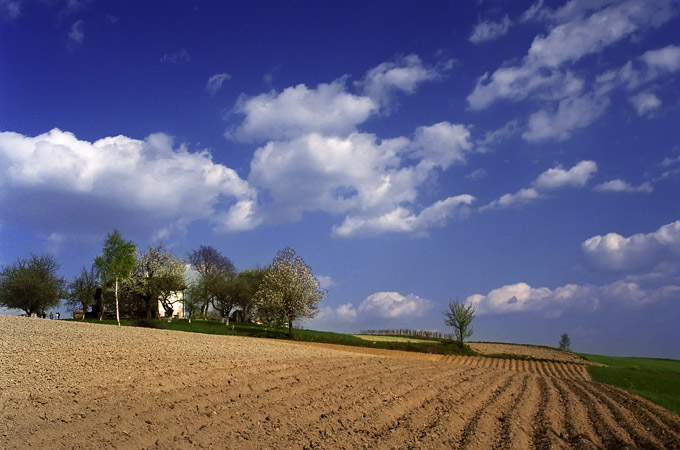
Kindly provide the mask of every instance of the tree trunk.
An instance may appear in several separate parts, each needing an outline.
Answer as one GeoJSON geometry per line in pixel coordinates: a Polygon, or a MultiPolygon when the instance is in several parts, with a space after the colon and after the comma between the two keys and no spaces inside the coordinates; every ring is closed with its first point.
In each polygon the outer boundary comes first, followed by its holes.
{"type": "Polygon", "coordinates": [[[293,321],[290,317],[288,320],[289,334],[289,339],[292,340],[293,338],[293,321]]]}
{"type": "Polygon", "coordinates": [[[116,314],[116,318],[118,326],[120,327],[119,309],[118,294],[118,279],[116,276],[115,281],[115,298],[116,314]]]}

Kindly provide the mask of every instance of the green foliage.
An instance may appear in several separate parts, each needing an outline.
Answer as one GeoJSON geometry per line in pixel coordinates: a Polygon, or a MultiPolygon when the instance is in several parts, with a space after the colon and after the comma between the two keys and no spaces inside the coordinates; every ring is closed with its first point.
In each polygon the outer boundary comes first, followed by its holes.
{"type": "Polygon", "coordinates": [[[50,255],[31,255],[31,258],[19,259],[15,264],[4,266],[0,272],[0,305],[7,308],[24,310],[28,315],[40,313],[59,304],[65,282],[57,273],[60,267],[55,258],[50,255]]]}
{"type": "Polygon", "coordinates": [[[98,287],[98,283],[99,275],[96,267],[93,263],[89,271],[84,266],[81,270],[81,273],[68,285],[67,298],[67,305],[70,310],[74,311],[81,307],[83,313],[83,320],[88,309],[95,301],[95,297],[98,287]]]}
{"type": "Polygon", "coordinates": [[[680,415],[680,360],[605,356],[585,354],[580,355],[588,360],[606,365],[606,367],[594,366],[588,366],[588,370],[594,381],[609,384],[639,395],[662,406],[680,415]]]}
{"type": "Polygon", "coordinates": [[[271,266],[266,272],[255,297],[255,302],[260,313],[267,315],[272,322],[277,324],[288,323],[289,337],[293,339],[293,322],[299,319],[314,317],[318,310],[318,303],[325,297],[326,292],[320,288],[319,283],[312,273],[311,269],[302,258],[296,255],[293,249],[287,247],[277,253],[271,266]]]}
{"type": "Polygon", "coordinates": [[[571,341],[567,333],[563,333],[558,344],[558,348],[562,350],[571,350],[571,341]]]}
{"type": "Polygon", "coordinates": [[[445,325],[454,327],[454,336],[460,346],[463,347],[464,338],[470,337],[473,333],[473,329],[470,325],[475,316],[476,311],[474,305],[466,305],[460,302],[456,299],[455,301],[449,301],[449,311],[444,311],[443,313],[446,318],[445,321],[445,325]]]}
{"type": "Polygon", "coordinates": [[[113,281],[116,305],[116,316],[119,327],[120,325],[118,303],[118,285],[119,281],[127,279],[137,262],[136,256],[137,248],[133,242],[124,240],[118,229],[114,229],[114,231],[108,234],[102,251],[102,255],[95,258],[95,264],[99,271],[104,284],[113,281]]]}

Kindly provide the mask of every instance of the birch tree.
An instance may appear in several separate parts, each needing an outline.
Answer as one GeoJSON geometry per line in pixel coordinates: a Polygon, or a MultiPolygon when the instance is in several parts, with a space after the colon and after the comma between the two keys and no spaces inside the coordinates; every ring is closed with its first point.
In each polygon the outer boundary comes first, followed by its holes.
{"type": "Polygon", "coordinates": [[[136,256],[137,248],[133,242],[124,240],[118,229],[114,229],[114,231],[108,234],[102,251],[102,255],[95,258],[95,265],[99,270],[104,280],[112,281],[114,284],[114,291],[117,323],[120,327],[119,303],[118,292],[119,282],[128,278],[130,274],[137,262],[136,256]]]}
{"type": "Polygon", "coordinates": [[[274,322],[287,323],[289,331],[289,338],[293,339],[293,322],[300,319],[314,317],[318,311],[318,303],[325,297],[326,292],[320,288],[319,282],[314,276],[310,268],[301,257],[296,256],[294,249],[287,247],[278,252],[271,265],[265,274],[261,284],[255,296],[255,302],[258,307],[272,313],[274,322]]]}

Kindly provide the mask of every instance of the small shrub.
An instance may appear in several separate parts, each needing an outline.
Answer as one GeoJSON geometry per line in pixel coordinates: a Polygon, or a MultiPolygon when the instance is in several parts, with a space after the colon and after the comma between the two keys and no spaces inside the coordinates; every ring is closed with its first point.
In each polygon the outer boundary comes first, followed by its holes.
{"type": "Polygon", "coordinates": [[[149,328],[153,328],[162,329],[166,328],[165,324],[151,320],[144,319],[140,319],[135,322],[135,326],[140,327],[149,328]]]}

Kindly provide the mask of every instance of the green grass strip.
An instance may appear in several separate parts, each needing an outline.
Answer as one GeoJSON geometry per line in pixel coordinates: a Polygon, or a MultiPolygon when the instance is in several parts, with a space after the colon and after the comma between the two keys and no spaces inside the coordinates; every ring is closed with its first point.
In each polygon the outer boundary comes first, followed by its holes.
{"type": "Polygon", "coordinates": [[[680,415],[680,360],[630,357],[616,357],[586,354],[581,354],[581,356],[591,361],[606,365],[605,367],[595,366],[588,366],[588,370],[593,380],[615,386],[638,395],[664,407],[680,415]]]}

